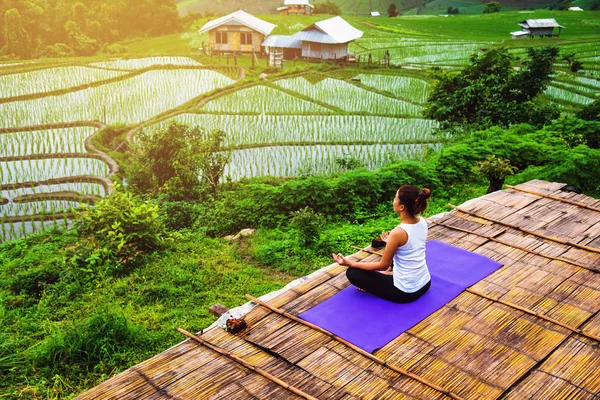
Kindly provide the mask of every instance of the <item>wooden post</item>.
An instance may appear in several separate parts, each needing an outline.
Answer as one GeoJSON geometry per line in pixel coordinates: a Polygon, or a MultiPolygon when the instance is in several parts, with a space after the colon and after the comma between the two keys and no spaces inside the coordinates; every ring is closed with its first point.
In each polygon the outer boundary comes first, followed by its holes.
{"type": "Polygon", "coordinates": [[[255,53],[253,50],[252,55],[252,68],[256,67],[255,66],[255,53]]]}
{"type": "Polygon", "coordinates": [[[369,53],[368,61],[368,65],[371,65],[372,63],[372,53],[369,53]]]}
{"type": "Polygon", "coordinates": [[[234,61],[234,65],[238,66],[237,65],[237,53],[238,52],[234,51],[233,56],[234,61]]]}
{"type": "Polygon", "coordinates": [[[357,59],[357,68],[360,68],[360,54],[357,59]]]}
{"type": "Polygon", "coordinates": [[[227,65],[229,65],[229,53],[227,53],[226,57],[227,65]]]}
{"type": "Polygon", "coordinates": [[[227,308],[219,303],[217,303],[215,304],[209,308],[209,312],[213,315],[217,317],[219,317],[229,311],[227,308]]]}

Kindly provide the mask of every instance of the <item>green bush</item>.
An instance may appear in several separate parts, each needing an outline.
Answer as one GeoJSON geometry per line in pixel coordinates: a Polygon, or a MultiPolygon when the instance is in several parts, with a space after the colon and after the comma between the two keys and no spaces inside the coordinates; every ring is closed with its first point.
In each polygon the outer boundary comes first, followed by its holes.
{"type": "Polygon", "coordinates": [[[135,354],[135,348],[149,346],[153,339],[151,335],[141,328],[130,324],[127,318],[121,309],[115,306],[105,306],[80,323],[76,323],[52,333],[31,351],[30,357],[36,367],[48,369],[53,373],[64,373],[72,369],[81,369],[88,371],[100,369],[104,373],[110,373],[114,370],[134,363],[130,356],[135,354]]]}
{"type": "Polygon", "coordinates": [[[298,241],[301,246],[311,246],[319,240],[320,232],[325,221],[322,215],[307,207],[305,207],[292,213],[291,225],[292,225],[298,233],[298,241]]]}
{"type": "Polygon", "coordinates": [[[543,166],[532,166],[516,176],[518,181],[524,181],[535,179],[566,183],[574,186],[586,193],[596,196],[600,194],[600,165],[600,149],[591,149],[583,144],[572,149],[564,150],[557,154],[555,159],[551,162],[543,166]]]}
{"type": "Polygon", "coordinates": [[[70,250],[71,264],[80,266],[87,272],[103,269],[107,272],[117,272],[133,265],[142,256],[146,253],[163,248],[172,238],[159,218],[158,205],[143,200],[117,187],[110,196],[104,198],[96,203],[94,207],[87,207],[82,211],[77,212],[75,224],[81,238],[75,247],[70,250]]]}

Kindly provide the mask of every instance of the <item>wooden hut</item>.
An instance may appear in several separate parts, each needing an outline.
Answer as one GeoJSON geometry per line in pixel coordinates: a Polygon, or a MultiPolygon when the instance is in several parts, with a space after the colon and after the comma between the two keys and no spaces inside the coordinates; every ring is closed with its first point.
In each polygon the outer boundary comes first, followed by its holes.
{"type": "Polygon", "coordinates": [[[269,64],[272,66],[282,66],[282,60],[293,60],[302,56],[302,42],[299,40],[291,36],[275,35],[270,35],[262,44],[269,56],[269,64]]]}
{"type": "Polygon", "coordinates": [[[560,25],[553,19],[537,19],[535,20],[525,20],[519,23],[523,31],[525,32],[532,38],[536,36],[545,36],[550,37],[555,36],[560,37],[560,32],[564,27],[560,25]],[[554,35],[554,29],[558,27],[558,33],[554,35]]]}
{"type": "MultiPolygon", "coordinates": [[[[230,311],[226,315],[244,316],[249,328],[235,335],[223,329],[223,320],[160,354],[129,369],[81,395],[77,399],[148,399],[171,398],[250,399],[455,399],[597,399],[600,386],[600,201],[591,197],[563,191],[565,184],[534,180],[469,201],[446,214],[430,220],[429,237],[491,258],[503,264],[498,270],[464,291],[437,311],[371,354],[355,348],[337,337],[304,322],[295,316],[321,302],[348,286],[344,267],[334,263],[274,293],[230,311]]],[[[369,247],[352,255],[355,259],[377,260],[382,252],[369,247]]]]}
{"type": "Polygon", "coordinates": [[[260,53],[262,49],[261,44],[276,26],[270,23],[255,17],[239,9],[238,11],[206,23],[198,32],[200,33],[209,32],[209,46],[211,53],[230,52],[253,53],[260,53]]]}
{"type": "Polygon", "coordinates": [[[277,8],[278,13],[285,15],[312,15],[314,7],[308,0],[284,0],[284,6],[277,8]]]}
{"type": "Polygon", "coordinates": [[[363,32],[355,28],[340,17],[337,16],[332,18],[318,22],[293,35],[293,38],[302,42],[302,56],[306,58],[327,59],[340,59],[348,56],[348,44],[362,36],[363,32]]]}

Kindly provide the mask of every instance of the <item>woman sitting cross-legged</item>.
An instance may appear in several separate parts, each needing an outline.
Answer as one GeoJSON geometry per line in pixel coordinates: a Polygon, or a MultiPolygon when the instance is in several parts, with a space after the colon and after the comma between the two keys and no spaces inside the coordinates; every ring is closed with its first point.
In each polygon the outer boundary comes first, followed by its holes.
{"type": "Polygon", "coordinates": [[[421,190],[417,187],[412,185],[403,185],[398,190],[393,202],[394,211],[399,214],[401,223],[389,233],[382,232],[381,238],[387,242],[384,253],[379,262],[359,262],[350,260],[339,254],[333,254],[333,258],[338,264],[348,266],[346,273],[348,279],[355,287],[387,300],[398,303],[406,303],[414,301],[427,292],[430,286],[431,280],[425,257],[425,249],[428,228],[425,219],[417,216],[426,210],[428,200],[431,195],[431,191],[425,188],[421,190]],[[390,267],[393,260],[393,269],[390,267]]]}

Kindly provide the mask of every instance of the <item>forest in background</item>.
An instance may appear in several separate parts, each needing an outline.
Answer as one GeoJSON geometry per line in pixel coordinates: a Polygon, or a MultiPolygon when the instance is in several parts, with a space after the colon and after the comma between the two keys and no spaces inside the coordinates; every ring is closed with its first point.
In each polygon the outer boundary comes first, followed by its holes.
{"type": "Polygon", "coordinates": [[[29,58],[80,55],[92,55],[107,45],[134,36],[150,36],[167,34],[181,29],[181,23],[174,0],[91,0],[84,3],[71,0],[3,0],[0,4],[0,55],[24,59],[29,58]]]}

